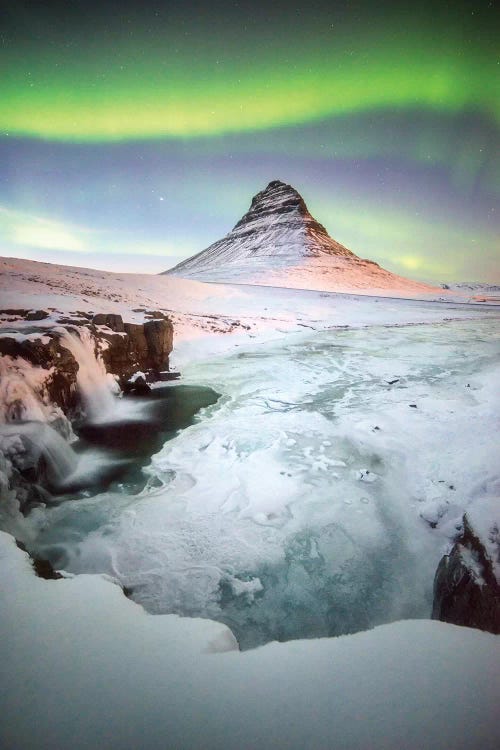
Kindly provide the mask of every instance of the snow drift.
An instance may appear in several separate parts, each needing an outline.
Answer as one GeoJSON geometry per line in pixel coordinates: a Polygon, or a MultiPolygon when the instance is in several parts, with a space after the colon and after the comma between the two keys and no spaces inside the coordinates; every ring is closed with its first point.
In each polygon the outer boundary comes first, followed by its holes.
{"type": "Polygon", "coordinates": [[[27,558],[10,537],[0,532],[0,563],[4,572],[0,584],[0,649],[3,677],[0,694],[3,711],[0,733],[1,747],[25,750],[71,747],[76,750],[99,747],[109,750],[140,747],[147,750],[200,748],[233,750],[279,748],[321,750],[331,747],[347,750],[397,750],[497,749],[500,737],[497,720],[499,640],[487,633],[430,621],[399,622],[353,636],[272,644],[241,654],[228,628],[206,620],[183,619],[173,615],[152,617],[122,595],[119,588],[97,576],[82,575],[72,579],[45,581],[35,577],[27,558]]]}

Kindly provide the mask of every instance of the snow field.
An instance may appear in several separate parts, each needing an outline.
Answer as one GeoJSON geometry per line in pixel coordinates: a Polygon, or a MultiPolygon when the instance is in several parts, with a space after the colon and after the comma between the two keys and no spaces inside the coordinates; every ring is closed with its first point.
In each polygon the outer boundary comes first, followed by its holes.
{"type": "Polygon", "coordinates": [[[440,750],[496,749],[500,740],[496,711],[499,694],[499,640],[490,634],[430,621],[400,622],[348,637],[271,644],[242,654],[235,650],[235,641],[224,626],[205,620],[182,619],[172,615],[152,617],[122,595],[119,588],[99,577],[85,575],[60,581],[44,581],[35,577],[25,554],[16,548],[12,538],[0,532],[0,558],[3,574],[0,585],[2,667],[0,745],[18,750],[42,750],[70,746],[76,750],[98,747],[109,750],[141,747],[145,750],[206,748],[213,749],[279,748],[322,750],[327,747],[355,750],[369,747],[375,750],[419,750],[424,747],[440,750]]]}

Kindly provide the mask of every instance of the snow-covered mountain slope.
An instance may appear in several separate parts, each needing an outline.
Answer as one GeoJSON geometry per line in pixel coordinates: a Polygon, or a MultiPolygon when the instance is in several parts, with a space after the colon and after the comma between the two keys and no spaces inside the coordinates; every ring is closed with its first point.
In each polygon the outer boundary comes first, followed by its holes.
{"type": "Polygon", "coordinates": [[[165,273],[206,281],[246,283],[332,291],[375,293],[389,295],[422,295],[436,293],[435,287],[398,276],[382,268],[375,262],[360,258],[329,236],[327,230],[311,216],[303,199],[293,187],[275,180],[253,198],[250,209],[226,236],[196,255],[184,261],[165,273]]]}

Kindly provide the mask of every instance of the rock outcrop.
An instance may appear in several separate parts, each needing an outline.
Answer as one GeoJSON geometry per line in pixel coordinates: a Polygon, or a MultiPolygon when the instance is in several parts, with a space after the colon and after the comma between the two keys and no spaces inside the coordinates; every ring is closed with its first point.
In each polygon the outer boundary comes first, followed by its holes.
{"type": "Polygon", "coordinates": [[[92,324],[97,339],[102,342],[106,342],[107,346],[101,346],[101,355],[108,372],[118,376],[122,386],[132,375],[138,371],[148,372],[150,381],[156,379],[161,371],[168,370],[168,359],[173,346],[173,326],[169,319],[162,315],[149,320],[142,324],[124,323],[120,315],[105,315],[101,314],[93,317],[92,324]]]}
{"type": "Polygon", "coordinates": [[[437,569],[434,582],[434,596],[432,618],[446,622],[476,628],[496,634],[500,634],[500,587],[496,578],[493,563],[480,539],[474,531],[466,516],[464,516],[462,533],[455,543],[450,553],[442,558],[437,569]]]}
{"type": "MultiPolygon", "coordinates": [[[[0,332],[0,350],[4,388],[2,394],[3,421],[10,422],[41,417],[26,412],[25,392],[33,387],[41,405],[55,404],[67,415],[73,416],[79,409],[79,396],[77,388],[77,375],[79,366],[72,352],[60,341],[65,331],[79,332],[83,327],[88,330],[95,344],[95,354],[101,358],[107,372],[115,376],[121,388],[125,388],[128,380],[137,372],[145,373],[145,380],[152,381],[161,378],[161,373],[169,369],[169,357],[173,344],[173,327],[169,319],[161,313],[151,315],[151,319],[141,324],[124,322],[119,314],[97,314],[92,316],[83,313],[79,316],[59,318],[49,327],[46,320],[40,328],[21,326],[14,332],[7,328],[0,332]],[[9,376],[14,385],[8,385],[9,376]]],[[[24,320],[35,320],[29,311],[0,311],[16,314],[18,320],[21,312],[24,320]]],[[[46,316],[41,314],[36,320],[43,320],[46,316]]]]}
{"type": "Polygon", "coordinates": [[[29,552],[25,544],[21,541],[16,539],[16,546],[28,555],[28,556],[34,571],[37,577],[47,580],[63,580],[64,576],[54,569],[49,560],[34,555],[29,552]]]}

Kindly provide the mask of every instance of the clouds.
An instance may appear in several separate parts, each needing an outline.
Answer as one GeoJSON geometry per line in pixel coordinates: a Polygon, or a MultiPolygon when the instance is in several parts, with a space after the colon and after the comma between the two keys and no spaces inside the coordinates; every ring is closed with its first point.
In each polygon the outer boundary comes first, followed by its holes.
{"type": "Polygon", "coordinates": [[[143,238],[132,239],[129,235],[114,231],[97,230],[62,222],[0,206],[0,245],[2,254],[9,254],[30,259],[71,265],[88,266],[102,269],[157,273],[165,270],[166,266],[175,265],[186,253],[179,254],[179,247],[169,246],[168,242],[156,242],[143,238]]]}
{"type": "Polygon", "coordinates": [[[0,206],[0,239],[9,246],[24,246],[34,249],[66,250],[76,252],[84,252],[88,249],[88,232],[79,228],[70,226],[60,222],[14,210],[7,209],[0,206]]]}

